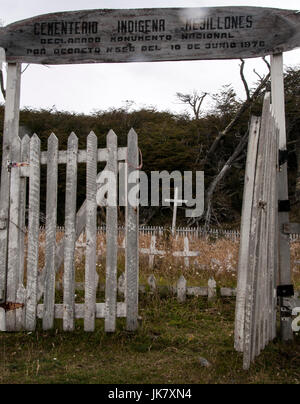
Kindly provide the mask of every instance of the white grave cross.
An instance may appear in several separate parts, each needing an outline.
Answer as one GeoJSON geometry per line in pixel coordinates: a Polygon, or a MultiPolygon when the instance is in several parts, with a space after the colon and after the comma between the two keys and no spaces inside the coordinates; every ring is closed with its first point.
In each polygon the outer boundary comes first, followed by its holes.
{"type": "Polygon", "coordinates": [[[178,187],[176,187],[174,193],[174,199],[165,199],[165,202],[173,202],[174,204],[173,214],[172,227],[172,235],[176,234],[175,233],[176,225],[177,207],[179,204],[189,202],[186,200],[182,200],[178,199],[178,187]]]}

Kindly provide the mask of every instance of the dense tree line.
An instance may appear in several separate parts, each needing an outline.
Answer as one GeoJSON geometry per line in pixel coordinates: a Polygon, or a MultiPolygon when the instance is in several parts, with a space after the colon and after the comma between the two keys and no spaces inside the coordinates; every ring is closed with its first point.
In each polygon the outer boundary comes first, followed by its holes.
{"type": "MultiPolygon", "coordinates": [[[[240,115],[232,127],[230,125],[226,136],[219,136],[235,117],[245,102],[238,99],[233,88],[225,85],[217,95],[204,95],[212,98],[213,103],[210,111],[202,112],[194,108],[194,114],[175,114],[167,111],[161,112],[151,108],[132,111],[125,108],[98,111],[90,115],[77,114],[63,111],[24,109],[20,115],[20,125],[30,134],[37,133],[41,140],[42,150],[47,150],[47,139],[53,131],[59,139],[60,149],[66,149],[67,139],[71,132],[75,132],[79,139],[79,148],[85,149],[87,135],[93,130],[98,138],[98,147],[106,147],[106,135],[111,128],[118,134],[119,146],[126,146],[127,132],[133,127],[137,133],[143,158],[143,170],[148,174],[154,170],[181,171],[194,170],[204,170],[206,189],[210,185],[248,130],[250,115],[261,115],[263,95],[266,89],[265,84],[256,98],[240,115]],[[218,137],[220,137],[212,154],[211,146],[218,137]]],[[[285,76],[286,111],[289,159],[289,191],[292,204],[292,220],[300,220],[299,208],[298,204],[300,197],[300,178],[300,132],[300,68],[287,68],[285,76]]],[[[232,163],[230,171],[218,184],[214,193],[211,215],[211,224],[216,225],[221,224],[228,227],[235,227],[239,224],[242,200],[246,148],[244,148],[237,159],[232,163]]],[[[168,207],[159,209],[141,208],[141,223],[166,224],[171,222],[171,211],[168,207]]],[[[65,167],[59,166],[59,203],[58,212],[59,222],[63,222],[64,206],[65,167]]],[[[85,164],[79,165],[78,193],[78,207],[85,197],[85,164]]],[[[42,169],[41,211],[45,213],[45,168],[42,169]]],[[[2,133],[4,114],[4,107],[0,104],[0,131],[2,148],[2,133]]],[[[179,221],[186,225],[187,221],[184,216],[184,209],[179,209],[179,221]]],[[[203,94],[198,97],[203,103],[203,94]]]]}

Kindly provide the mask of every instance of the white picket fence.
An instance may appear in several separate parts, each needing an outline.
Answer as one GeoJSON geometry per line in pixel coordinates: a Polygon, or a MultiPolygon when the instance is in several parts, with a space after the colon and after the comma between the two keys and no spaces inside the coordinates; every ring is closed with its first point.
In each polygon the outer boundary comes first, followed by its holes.
{"type": "MultiPolygon", "coordinates": [[[[75,327],[75,319],[84,318],[84,330],[94,331],[96,318],[105,318],[105,331],[110,332],[115,331],[117,317],[126,317],[126,326],[129,331],[136,330],[138,323],[138,208],[129,204],[126,208],[125,250],[126,282],[125,301],[117,302],[118,206],[108,206],[106,210],[106,277],[105,302],[101,303],[96,302],[97,274],[96,270],[97,246],[97,204],[96,195],[98,186],[97,162],[107,162],[106,168],[115,174],[116,178],[121,164],[124,172],[124,180],[128,193],[133,185],[128,182],[128,177],[133,169],[138,166],[138,146],[136,133],[132,129],[128,135],[128,147],[118,147],[116,134],[111,130],[107,136],[107,148],[98,150],[96,134],[92,133],[87,137],[87,150],[78,150],[78,139],[73,132],[69,137],[67,151],[58,151],[58,138],[53,133],[48,140],[48,152],[40,152],[40,139],[35,135],[18,139],[20,160],[11,164],[10,170],[11,188],[7,271],[0,279],[7,282],[0,285],[6,292],[5,308],[1,308],[2,329],[5,316],[5,331],[15,331],[23,329],[30,331],[35,330],[37,317],[43,319],[43,330],[54,328],[54,319],[62,319],[64,331],[72,331],[75,327]],[[84,230],[86,239],[85,250],[85,304],[75,304],[75,257],[76,241],[84,230]],[[47,182],[45,244],[45,268],[39,268],[39,240],[40,178],[41,164],[47,164],[47,182]],[[57,216],[57,196],[58,164],[66,164],[66,191],[64,237],[56,244],[57,216]],[[87,169],[86,177],[87,185],[86,200],[76,215],[77,177],[77,163],[86,163],[87,169]],[[55,286],[56,272],[64,264],[63,281],[63,304],[55,303],[55,286]],[[25,263],[25,207],[28,198],[29,212],[27,235],[27,258],[25,263]],[[28,180],[30,194],[26,195],[26,184],[28,180]],[[27,271],[23,271],[26,263],[27,271]]],[[[116,196],[118,180],[116,183],[116,196]]]]}
{"type": "MultiPolygon", "coordinates": [[[[227,230],[212,228],[205,229],[204,227],[177,227],[175,231],[176,236],[182,237],[186,236],[190,238],[207,239],[216,240],[224,238],[237,242],[240,240],[240,230],[237,229],[233,230],[227,230]]],[[[162,235],[167,232],[170,233],[170,228],[162,226],[139,226],[139,235],[162,235]]],[[[289,237],[291,243],[300,241],[300,233],[289,233],[289,237]]],[[[97,234],[106,234],[106,225],[102,225],[97,227],[97,234]]],[[[125,226],[118,225],[118,234],[124,234],[125,230],[125,226]]],[[[64,226],[57,226],[57,232],[64,233],[64,226]]],[[[41,233],[45,231],[45,226],[40,226],[40,231],[41,233]]]]}

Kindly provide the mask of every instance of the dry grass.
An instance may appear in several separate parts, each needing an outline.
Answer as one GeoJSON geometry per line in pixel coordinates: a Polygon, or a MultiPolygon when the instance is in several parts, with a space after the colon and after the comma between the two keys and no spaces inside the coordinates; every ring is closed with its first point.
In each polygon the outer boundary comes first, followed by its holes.
{"type": "MultiPolygon", "coordinates": [[[[216,239],[218,240],[210,239],[189,238],[189,249],[192,251],[200,251],[200,256],[189,258],[189,267],[185,266],[183,257],[173,257],[174,251],[183,251],[184,247],[184,237],[179,237],[175,238],[171,237],[157,236],[156,249],[166,251],[166,255],[162,256],[155,256],[153,268],[149,264],[149,255],[140,253],[140,282],[145,283],[148,277],[153,273],[159,285],[174,284],[183,273],[189,285],[206,286],[209,278],[213,276],[220,287],[236,287],[238,260],[239,241],[234,241],[224,238],[216,239]]],[[[100,281],[105,281],[106,239],[105,234],[98,234],[97,239],[97,271],[100,277],[100,281]]],[[[296,289],[300,290],[300,242],[293,242],[291,245],[291,261],[293,277],[293,281],[296,289]]],[[[77,247],[75,256],[76,278],[78,282],[84,282],[85,252],[85,247],[77,247]]],[[[39,262],[39,268],[43,268],[45,260],[45,233],[41,232],[40,237],[39,262]]],[[[124,249],[120,248],[118,252],[118,276],[125,270],[125,264],[124,249]]],[[[140,248],[150,248],[151,235],[140,235],[139,240],[140,248]]],[[[62,281],[63,273],[63,266],[57,276],[57,281],[62,281]]],[[[121,247],[125,236],[120,235],[117,241],[121,247]]],[[[61,240],[65,234],[57,232],[57,241],[61,240]]],[[[26,258],[25,260],[25,271],[26,269],[26,258]]]]}
{"type": "MultiPolygon", "coordinates": [[[[96,329],[94,333],[84,333],[82,320],[77,320],[75,332],[63,333],[61,320],[56,320],[54,329],[48,332],[42,331],[40,320],[35,333],[0,333],[0,383],[92,383],[125,384],[129,383],[190,384],[211,383],[230,384],[283,383],[300,384],[300,365],[299,336],[295,336],[294,344],[286,345],[276,340],[267,346],[247,372],[242,370],[242,355],[234,350],[233,338],[235,301],[230,298],[218,298],[213,303],[204,298],[188,298],[184,304],[180,303],[174,297],[162,298],[155,294],[141,294],[139,305],[139,312],[143,320],[136,333],[126,333],[124,319],[117,319],[117,331],[113,335],[105,334],[102,320],[96,320],[96,329]],[[200,365],[199,357],[205,357],[212,365],[206,369],[200,365]]],[[[183,258],[174,258],[171,253],[183,249],[183,239],[171,240],[160,237],[157,243],[157,248],[169,252],[164,258],[155,257],[154,267],[150,269],[148,256],[140,255],[140,280],[144,280],[153,272],[160,284],[176,282],[179,276],[183,273],[190,284],[205,285],[208,277],[213,275],[220,285],[235,286],[239,243],[224,239],[214,240],[190,240],[190,250],[200,250],[201,256],[190,260],[190,267],[184,267],[183,258]]],[[[105,279],[105,236],[99,235],[97,240],[98,254],[98,264],[97,269],[101,279],[105,279]]],[[[291,249],[294,279],[299,290],[300,286],[299,266],[295,262],[300,258],[300,243],[293,243],[291,249]]],[[[84,248],[78,248],[76,254],[76,281],[84,281],[84,248]]],[[[118,273],[124,272],[124,250],[119,249],[118,273]]],[[[44,264],[44,235],[41,235],[40,260],[40,269],[44,264]]],[[[150,236],[140,236],[140,247],[150,247],[150,236]]],[[[56,279],[62,279],[62,269],[56,279]]],[[[62,233],[57,235],[57,239],[64,237],[62,233]]],[[[120,236],[119,246],[123,241],[120,236]]]]}
{"type": "MultiPolygon", "coordinates": [[[[202,239],[190,237],[189,242],[189,247],[190,251],[197,251],[201,254],[197,257],[189,257],[189,266],[185,265],[183,257],[173,257],[174,251],[184,251],[184,238],[179,236],[175,238],[168,236],[156,236],[156,249],[167,252],[164,256],[156,255],[154,258],[154,264],[152,268],[149,264],[149,255],[140,253],[139,259],[140,263],[139,267],[140,271],[140,283],[146,284],[149,276],[153,274],[155,277],[158,285],[175,285],[182,274],[186,278],[188,286],[207,286],[208,279],[212,277],[217,281],[218,287],[224,287],[235,288],[237,285],[237,272],[238,262],[239,240],[235,241],[226,238],[212,239],[202,239]]],[[[97,239],[97,269],[100,283],[105,284],[106,252],[106,234],[98,234],[97,239]]],[[[296,290],[300,290],[300,242],[293,242],[291,245],[291,261],[293,282],[296,290]]],[[[75,258],[76,282],[84,282],[85,276],[85,236],[82,241],[82,247],[79,242],[76,249],[75,258]]],[[[44,267],[45,261],[45,232],[40,232],[39,265],[40,271],[44,267]]],[[[118,277],[125,271],[125,263],[124,248],[119,248],[118,252],[118,277]]],[[[150,248],[151,239],[151,235],[140,235],[139,240],[140,248],[150,248]]],[[[26,287],[26,278],[27,236],[25,242],[24,275],[24,282],[26,287]]],[[[63,264],[56,276],[57,282],[63,283],[63,264]]],[[[119,247],[123,245],[124,235],[119,235],[118,240],[119,247]]],[[[64,233],[58,231],[57,236],[57,242],[64,238],[64,233]]]]}

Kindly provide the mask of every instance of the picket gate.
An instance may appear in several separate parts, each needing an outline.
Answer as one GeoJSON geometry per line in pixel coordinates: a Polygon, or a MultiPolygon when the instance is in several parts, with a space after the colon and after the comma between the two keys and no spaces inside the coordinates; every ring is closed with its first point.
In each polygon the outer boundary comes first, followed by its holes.
{"type": "Polygon", "coordinates": [[[277,181],[278,159],[278,128],[270,102],[270,93],[266,93],[263,107],[262,118],[252,116],[249,139],[245,178],[245,183],[241,229],[241,240],[240,244],[236,308],[235,329],[235,348],[243,353],[243,369],[249,369],[251,363],[267,345],[271,341],[276,337],[276,325],[277,299],[276,288],[278,280],[278,223],[277,219],[278,209],[278,186],[277,181]]]}
{"type": "Polygon", "coordinates": [[[96,295],[99,277],[96,270],[97,238],[97,191],[101,185],[97,182],[101,173],[97,173],[97,162],[106,162],[105,169],[111,171],[115,176],[115,194],[117,199],[118,176],[121,172],[126,199],[132,185],[128,181],[128,176],[138,165],[138,146],[137,135],[132,128],[128,135],[128,147],[118,147],[116,134],[111,130],[107,136],[107,148],[98,149],[97,136],[92,132],[88,135],[86,150],[78,150],[78,137],[73,133],[69,136],[67,150],[59,151],[57,138],[54,133],[49,137],[47,151],[41,152],[40,140],[37,135],[17,139],[18,160],[10,163],[8,167],[10,180],[10,205],[7,236],[8,251],[6,273],[2,273],[0,279],[0,289],[5,290],[5,301],[2,305],[0,326],[3,331],[36,330],[37,319],[42,319],[43,330],[54,328],[54,319],[62,319],[64,331],[74,331],[76,319],[84,319],[84,331],[94,331],[96,319],[101,318],[105,319],[105,332],[114,332],[116,328],[116,317],[125,317],[127,330],[134,331],[138,325],[138,274],[139,270],[138,253],[138,205],[133,201],[125,207],[126,224],[125,229],[125,298],[120,303],[117,298],[118,205],[116,199],[114,204],[106,206],[106,235],[107,241],[105,302],[97,302],[96,295]],[[79,304],[75,302],[75,263],[74,258],[76,241],[84,231],[86,236],[84,303],[79,304]],[[45,246],[45,263],[43,268],[39,267],[40,199],[40,181],[41,165],[47,165],[46,225],[45,246]],[[66,186],[64,238],[56,242],[57,217],[58,164],[66,164],[66,186]],[[78,163],[86,163],[86,200],[76,213],[77,185],[77,171],[78,163]],[[56,303],[56,274],[63,264],[63,303],[56,303]],[[25,216],[26,204],[28,204],[28,228],[25,232],[25,216]],[[27,244],[27,257],[24,251],[27,244]]]}

